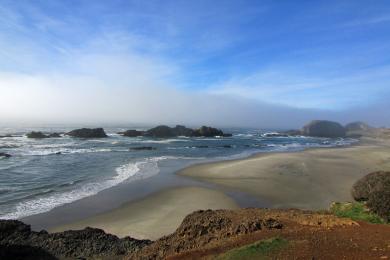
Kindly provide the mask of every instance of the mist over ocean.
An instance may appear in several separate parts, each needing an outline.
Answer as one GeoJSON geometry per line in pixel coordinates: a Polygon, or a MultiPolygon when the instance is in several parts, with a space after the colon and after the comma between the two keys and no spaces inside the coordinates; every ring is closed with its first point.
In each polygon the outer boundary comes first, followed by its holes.
{"type": "Polygon", "coordinates": [[[93,139],[82,139],[65,136],[60,138],[30,139],[25,136],[28,131],[39,130],[50,132],[67,132],[70,128],[45,128],[28,129],[16,128],[6,128],[0,129],[1,134],[7,133],[16,136],[0,138],[0,152],[10,153],[13,157],[0,159],[0,218],[19,218],[49,211],[54,208],[96,194],[101,191],[125,182],[135,182],[140,179],[151,178],[160,173],[159,165],[165,161],[175,161],[175,165],[186,165],[210,161],[242,158],[258,152],[273,152],[294,151],[312,147],[327,147],[348,145],[356,141],[352,139],[335,139],[304,137],[267,137],[262,134],[268,131],[253,129],[222,129],[226,132],[233,133],[233,137],[215,138],[192,138],[184,137],[164,139],[143,137],[131,138],[122,136],[116,133],[125,130],[125,128],[104,128],[109,138],[93,139]],[[154,150],[130,150],[136,147],[152,147],[154,150]]]}

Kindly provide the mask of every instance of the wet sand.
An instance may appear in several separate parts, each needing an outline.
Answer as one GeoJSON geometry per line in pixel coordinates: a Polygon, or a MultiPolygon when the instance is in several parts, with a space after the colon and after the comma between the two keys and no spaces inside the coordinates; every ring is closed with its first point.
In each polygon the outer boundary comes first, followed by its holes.
{"type": "Polygon", "coordinates": [[[178,174],[206,182],[215,184],[226,189],[237,190],[265,200],[271,203],[271,207],[276,208],[327,209],[332,201],[351,201],[350,189],[356,180],[373,171],[382,170],[390,170],[390,144],[389,140],[373,139],[363,139],[360,144],[349,147],[322,149],[312,149],[300,152],[290,153],[275,153],[259,154],[246,159],[195,165],[182,170],[178,174]]]}
{"type": "Polygon", "coordinates": [[[218,209],[222,208],[229,209],[233,209],[238,208],[237,204],[230,198],[221,192],[210,189],[198,187],[181,187],[179,188],[173,188],[161,191],[134,202],[124,204],[118,208],[111,211],[69,224],[58,226],[49,230],[51,232],[55,232],[73,229],[82,229],[88,226],[93,227],[100,228],[109,233],[114,234],[120,237],[130,236],[139,239],[149,239],[154,240],[175,231],[186,215],[201,209],[218,209]]]}

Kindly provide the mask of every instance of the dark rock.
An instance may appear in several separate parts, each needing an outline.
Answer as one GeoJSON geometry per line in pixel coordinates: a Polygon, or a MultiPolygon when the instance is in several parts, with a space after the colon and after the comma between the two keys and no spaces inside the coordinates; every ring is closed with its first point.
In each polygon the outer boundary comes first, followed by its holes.
{"type": "Polygon", "coordinates": [[[11,155],[6,153],[0,152],[0,157],[4,157],[7,158],[11,157],[11,155]]]}
{"type": "Polygon", "coordinates": [[[181,125],[177,125],[175,126],[177,127],[173,128],[174,132],[176,135],[177,136],[184,136],[189,137],[193,135],[194,130],[181,125]]]}
{"type": "Polygon", "coordinates": [[[61,258],[112,258],[116,256],[121,256],[139,249],[151,243],[149,240],[139,240],[128,237],[120,239],[113,235],[105,233],[103,230],[92,228],[86,228],[82,230],[76,230],[50,234],[45,231],[39,232],[31,231],[30,226],[16,220],[0,220],[0,259],[14,259],[12,258],[3,258],[1,254],[8,256],[16,256],[19,252],[15,249],[20,249],[19,254],[30,254],[28,259],[54,259],[49,256],[61,258]],[[38,257],[42,255],[42,258],[38,257]]]}
{"type": "Polygon", "coordinates": [[[38,131],[38,132],[33,131],[31,132],[26,134],[27,138],[34,138],[38,139],[47,138],[50,136],[43,134],[43,133],[38,131]]]}
{"type": "Polygon", "coordinates": [[[144,134],[144,132],[143,131],[131,130],[127,130],[127,131],[119,133],[120,134],[127,137],[136,137],[143,136],[144,134]]]}
{"type": "Polygon", "coordinates": [[[8,134],[4,135],[0,135],[0,138],[5,138],[14,137],[11,135],[8,134]]]}
{"type": "Polygon", "coordinates": [[[224,145],[221,147],[226,148],[233,148],[233,146],[231,145],[224,145]]]}
{"type": "Polygon", "coordinates": [[[202,126],[201,128],[194,130],[193,135],[193,136],[200,137],[209,137],[222,136],[224,135],[222,131],[219,129],[214,128],[205,126],[202,126]]]}
{"type": "Polygon", "coordinates": [[[372,127],[367,124],[363,122],[357,121],[359,122],[354,122],[350,123],[345,126],[346,131],[368,131],[374,128],[372,127]]]}
{"type": "Polygon", "coordinates": [[[302,134],[307,136],[322,137],[334,138],[341,137],[345,137],[346,133],[345,129],[343,126],[336,122],[329,121],[323,120],[314,120],[309,123],[303,127],[302,132],[302,134]]]}
{"type": "Polygon", "coordinates": [[[61,136],[61,134],[59,133],[52,133],[48,134],[48,137],[51,138],[60,138],[61,136]]]}
{"type": "Polygon", "coordinates": [[[57,155],[61,155],[63,153],[59,152],[54,153],[57,155]]]}
{"type": "Polygon", "coordinates": [[[107,137],[106,133],[105,133],[103,128],[97,128],[93,129],[87,128],[83,128],[81,129],[77,129],[67,133],[65,134],[73,137],[84,138],[103,138],[107,137]]]}
{"type": "Polygon", "coordinates": [[[158,149],[156,147],[142,146],[140,147],[133,147],[129,149],[131,150],[154,150],[158,149]]]}
{"type": "Polygon", "coordinates": [[[198,145],[200,146],[195,146],[195,148],[209,148],[209,146],[205,145],[198,145]]]}
{"type": "Polygon", "coordinates": [[[175,132],[171,127],[165,125],[161,125],[156,127],[155,127],[146,131],[145,134],[145,136],[153,137],[158,138],[166,138],[173,137],[177,136],[175,132]]]}
{"type": "Polygon", "coordinates": [[[234,136],[230,133],[225,133],[224,132],[223,137],[231,137],[234,136]]]}

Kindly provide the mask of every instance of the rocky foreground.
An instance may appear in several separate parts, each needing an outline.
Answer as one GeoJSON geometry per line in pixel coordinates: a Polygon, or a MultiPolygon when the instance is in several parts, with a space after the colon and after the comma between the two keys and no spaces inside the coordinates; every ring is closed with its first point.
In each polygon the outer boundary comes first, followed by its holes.
{"type": "Polygon", "coordinates": [[[7,220],[0,221],[0,259],[62,259],[66,258],[111,259],[212,259],[216,257],[223,257],[224,253],[234,248],[271,238],[282,238],[287,241],[285,246],[268,256],[283,259],[299,258],[304,259],[339,259],[345,257],[349,259],[385,259],[390,256],[390,225],[370,224],[363,222],[358,222],[345,218],[339,218],[329,213],[321,213],[291,209],[292,210],[259,209],[251,208],[236,210],[215,210],[197,211],[187,216],[177,230],[172,234],[161,238],[154,242],[147,240],[138,240],[128,237],[120,239],[101,230],[89,228],[79,231],[68,231],[50,234],[44,231],[38,232],[31,231],[29,226],[19,221],[7,220]]]}

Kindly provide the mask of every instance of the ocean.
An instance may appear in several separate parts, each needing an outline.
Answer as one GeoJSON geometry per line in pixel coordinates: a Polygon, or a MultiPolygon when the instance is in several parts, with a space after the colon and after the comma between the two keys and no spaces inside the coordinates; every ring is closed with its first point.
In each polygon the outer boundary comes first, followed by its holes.
{"type": "Polygon", "coordinates": [[[259,129],[221,129],[227,133],[232,133],[233,137],[213,138],[191,138],[183,137],[162,139],[143,137],[130,138],[122,136],[116,133],[129,129],[145,130],[147,128],[133,127],[106,127],[105,130],[109,137],[98,139],[79,139],[66,136],[60,138],[30,139],[24,135],[29,131],[60,132],[66,132],[75,128],[49,127],[51,128],[0,128],[0,135],[9,134],[14,136],[0,138],[0,152],[11,154],[10,158],[0,157],[0,219],[7,219],[21,218],[50,211],[55,208],[93,195],[116,186],[128,183],[135,183],[148,178],[152,179],[159,175],[163,165],[166,171],[173,173],[179,169],[194,164],[213,161],[243,158],[259,152],[276,152],[297,151],[313,147],[323,147],[346,146],[357,141],[353,139],[336,139],[304,137],[281,137],[264,135],[267,131],[259,129]],[[153,147],[153,150],[131,150],[137,147],[153,147]]]}

